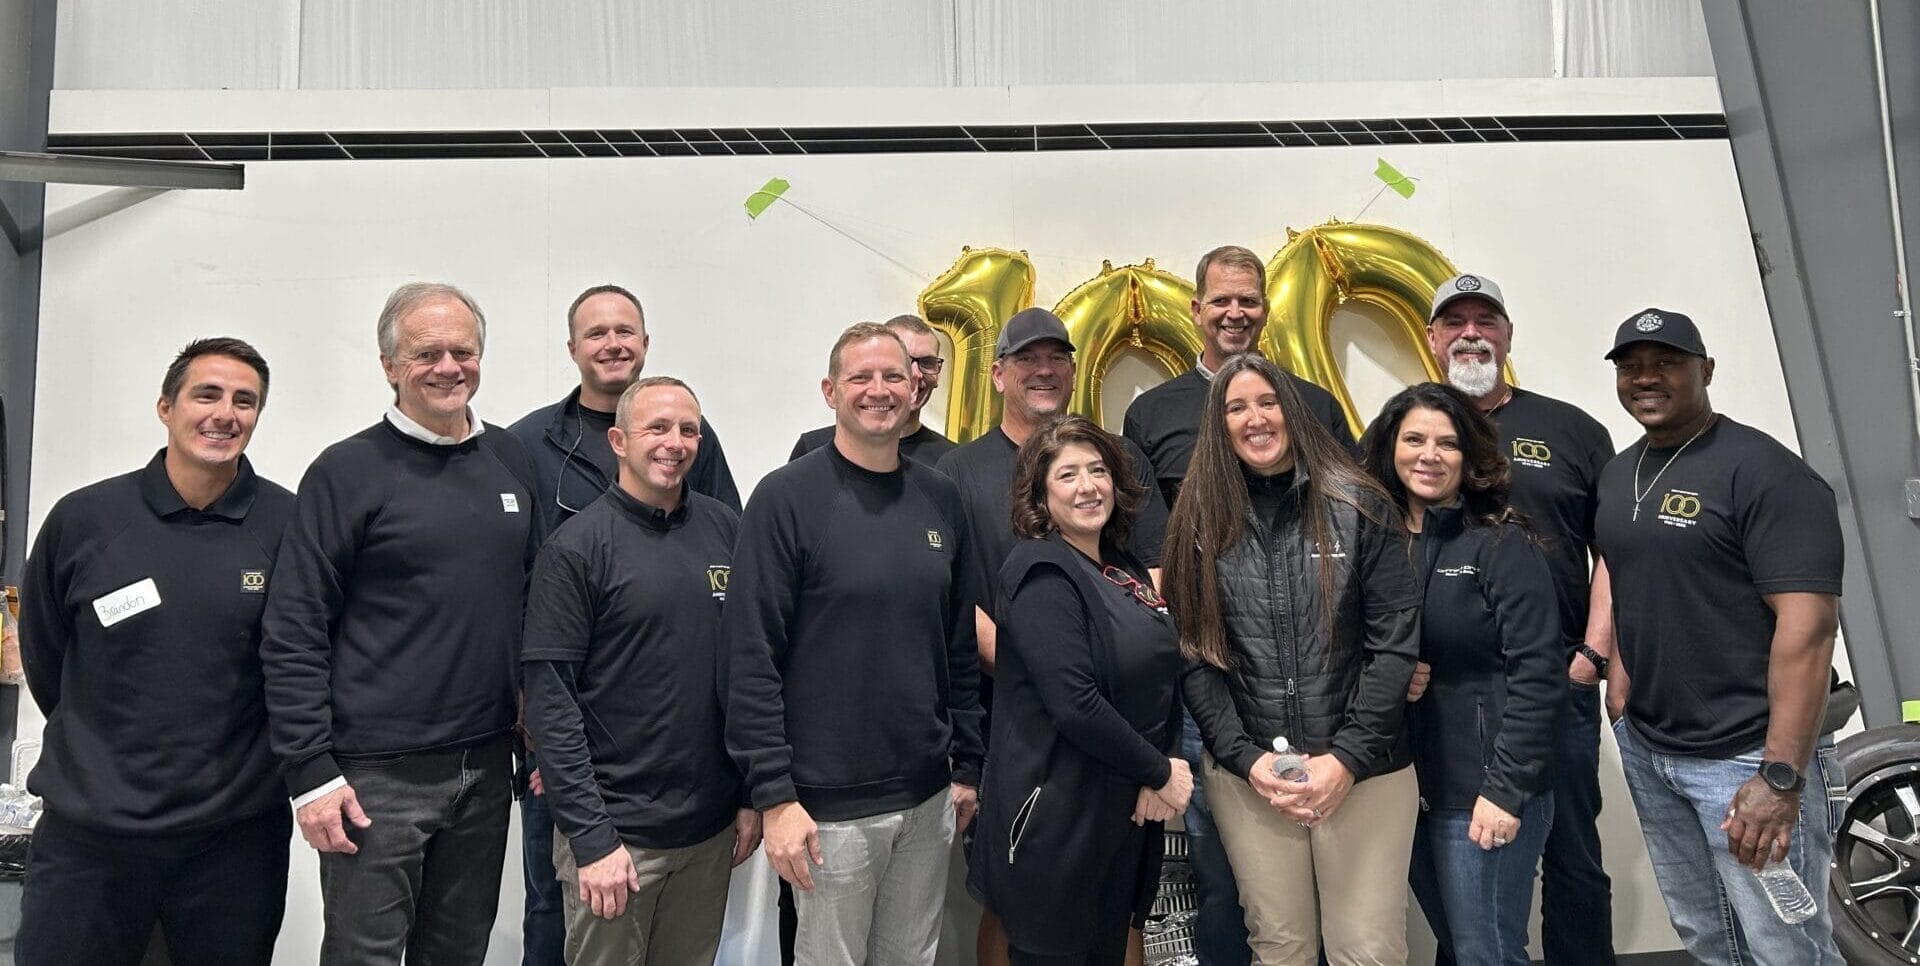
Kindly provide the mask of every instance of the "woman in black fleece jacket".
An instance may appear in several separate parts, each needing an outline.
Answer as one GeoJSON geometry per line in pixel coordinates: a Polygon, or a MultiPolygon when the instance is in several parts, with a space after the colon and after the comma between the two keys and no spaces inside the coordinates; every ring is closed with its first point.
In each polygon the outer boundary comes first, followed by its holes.
{"type": "Polygon", "coordinates": [[[1367,432],[1366,466],[1403,508],[1425,586],[1420,655],[1410,699],[1409,725],[1423,806],[1415,837],[1410,881],[1447,960],[1473,966],[1527,964],[1528,920],[1534,880],[1554,811],[1545,774],[1563,694],[1559,617],[1547,560],[1525,523],[1508,504],[1509,470],[1492,424],[1465,395],[1447,386],[1425,382],[1391,398],[1367,432]]]}

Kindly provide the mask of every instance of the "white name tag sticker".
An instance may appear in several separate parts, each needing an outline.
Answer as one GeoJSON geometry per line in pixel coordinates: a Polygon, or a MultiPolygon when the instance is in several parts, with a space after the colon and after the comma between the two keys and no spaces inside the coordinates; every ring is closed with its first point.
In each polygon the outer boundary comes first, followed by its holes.
{"type": "Polygon", "coordinates": [[[501,493],[500,498],[504,512],[515,513],[519,512],[519,508],[517,494],[511,493],[501,493]]]}
{"type": "Polygon", "coordinates": [[[109,627],[132,616],[160,605],[162,601],[153,578],[146,578],[95,599],[92,604],[103,627],[109,627]]]}

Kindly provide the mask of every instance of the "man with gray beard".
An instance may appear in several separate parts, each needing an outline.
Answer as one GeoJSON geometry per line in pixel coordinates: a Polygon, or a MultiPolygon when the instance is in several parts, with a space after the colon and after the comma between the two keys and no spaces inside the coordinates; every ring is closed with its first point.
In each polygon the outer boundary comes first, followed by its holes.
{"type": "MultiPolygon", "coordinates": [[[[1512,470],[1512,504],[1525,514],[1541,540],[1552,570],[1568,661],[1567,702],[1549,771],[1556,812],[1543,859],[1543,956],[1548,963],[1613,964],[1609,878],[1603,870],[1596,821],[1601,804],[1597,773],[1599,734],[1598,686],[1614,648],[1611,598],[1603,566],[1589,578],[1589,552],[1593,543],[1597,484],[1601,470],[1614,454],[1609,434],[1599,422],[1570,404],[1508,385],[1502,377],[1514,331],[1500,287],[1484,276],[1461,274],[1445,281],[1435,295],[1428,328],[1429,345],[1451,385],[1470,396],[1495,423],[1512,470]]],[[[1438,963],[1453,962],[1443,937],[1438,963]]],[[[1415,685],[1425,680],[1425,665],[1420,666],[1415,685]]]]}

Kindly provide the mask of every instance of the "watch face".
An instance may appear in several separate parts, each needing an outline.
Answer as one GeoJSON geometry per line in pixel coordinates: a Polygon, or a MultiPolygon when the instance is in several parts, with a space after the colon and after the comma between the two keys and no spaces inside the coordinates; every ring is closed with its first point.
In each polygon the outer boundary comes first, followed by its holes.
{"type": "Polygon", "coordinates": [[[1795,791],[1799,789],[1801,782],[1800,777],[1796,769],[1786,762],[1773,761],[1764,763],[1761,768],[1761,777],[1773,788],[1781,792],[1795,791]]]}

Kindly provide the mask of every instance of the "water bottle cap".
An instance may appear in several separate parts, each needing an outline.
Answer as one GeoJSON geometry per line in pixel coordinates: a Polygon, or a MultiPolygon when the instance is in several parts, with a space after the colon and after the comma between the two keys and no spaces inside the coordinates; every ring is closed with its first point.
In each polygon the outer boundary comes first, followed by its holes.
{"type": "Polygon", "coordinates": [[[1272,744],[1274,752],[1278,754],[1285,754],[1291,749],[1288,740],[1283,736],[1279,736],[1274,739],[1272,744]]]}

